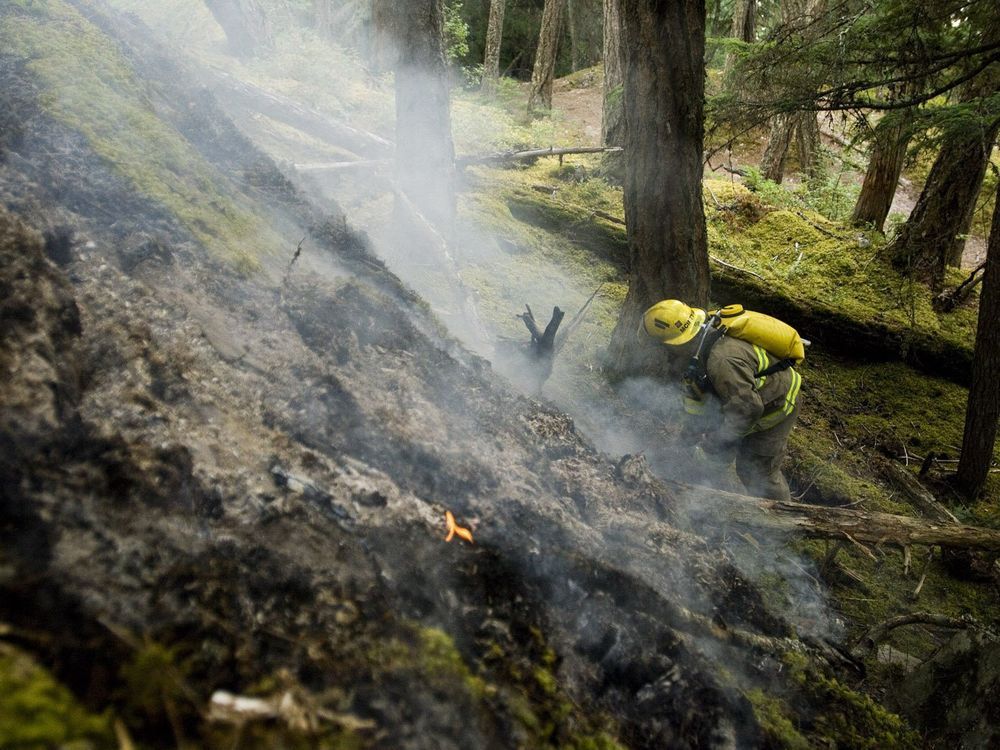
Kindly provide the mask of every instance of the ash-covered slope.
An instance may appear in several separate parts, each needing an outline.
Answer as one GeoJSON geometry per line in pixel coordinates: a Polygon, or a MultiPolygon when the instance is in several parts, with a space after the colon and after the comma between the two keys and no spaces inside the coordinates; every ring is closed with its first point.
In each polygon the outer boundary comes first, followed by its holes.
{"type": "Polygon", "coordinates": [[[806,686],[804,666],[789,670],[760,646],[798,643],[718,550],[671,525],[671,497],[636,461],[613,462],[581,441],[567,417],[509,391],[485,363],[446,338],[423,306],[369,252],[341,214],[316,210],[226,121],[209,98],[186,86],[184,73],[126,20],[111,21],[91,4],[51,2],[0,9],[3,31],[70,22],[119,50],[146,109],[177,138],[224,205],[251,211],[276,237],[307,238],[298,264],[262,253],[243,258],[212,252],[217,240],[236,236],[203,224],[213,214],[187,211],[185,194],[165,196],[153,181],[111,158],[117,151],[46,98],[54,80],[39,57],[9,55],[0,59],[0,98],[10,123],[0,144],[0,192],[7,207],[49,233],[45,242],[10,213],[0,214],[0,366],[0,473],[0,618],[9,639],[33,653],[94,708],[111,707],[133,733],[152,745],[232,746],[236,737],[264,746],[483,747],[755,747],[777,743],[774,726],[762,728],[746,693],[770,689],[796,705],[806,734],[824,711],[851,729],[853,704],[806,686]],[[272,697],[275,717],[246,727],[208,720],[208,701],[216,689],[272,697]],[[445,543],[445,509],[472,528],[476,544],[445,543]]]}

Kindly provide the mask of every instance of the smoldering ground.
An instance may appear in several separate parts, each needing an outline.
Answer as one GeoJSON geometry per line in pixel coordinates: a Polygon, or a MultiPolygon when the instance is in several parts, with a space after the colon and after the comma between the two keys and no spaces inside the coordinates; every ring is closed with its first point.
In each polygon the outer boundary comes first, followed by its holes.
{"type": "MultiPolygon", "coordinates": [[[[685,620],[679,604],[704,618],[716,614],[777,634],[783,629],[748,605],[718,596],[724,574],[736,575],[697,539],[676,530],[686,515],[642,477],[621,481],[610,472],[619,454],[644,452],[657,475],[676,479],[687,460],[668,440],[680,418],[677,388],[648,380],[627,381],[614,392],[558,362],[542,393],[559,408],[509,394],[500,372],[516,377],[524,362],[495,353],[492,333],[500,328],[462,279],[464,257],[486,266],[503,251],[501,240],[482,227],[436,238],[387,232],[374,247],[411,289],[425,299],[464,346],[456,346],[409,290],[390,277],[343,216],[318,215],[256,150],[208,106],[178,110],[178,129],[210,152],[240,186],[274,209],[284,238],[258,278],[241,278],[221,264],[204,261],[196,235],[182,225],[164,232],[174,254],[147,253],[118,273],[106,263],[123,244],[113,232],[102,234],[107,206],[123,208],[115,220],[133,222],[132,234],[146,228],[157,207],[128,203],[128,182],[105,166],[109,188],[84,216],[100,238],[96,252],[76,256],[74,269],[93,300],[89,321],[105,315],[138,341],[169,340],[170,321],[158,321],[150,335],[131,331],[128,309],[148,306],[143,283],[173,305],[172,317],[201,325],[204,340],[188,346],[207,362],[216,350],[224,363],[198,367],[160,361],[148,345],[127,362],[141,376],[148,369],[167,405],[158,419],[131,405],[113,408],[119,394],[109,374],[96,379],[102,389],[90,397],[88,419],[126,411],[130,433],[178,440],[185,419],[210,425],[221,414],[259,417],[261,436],[206,427],[217,441],[243,439],[254,448],[222,472],[203,457],[224,455],[206,436],[189,438],[198,468],[227,493],[215,505],[232,508],[241,524],[277,523],[288,535],[271,532],[267,544],[294,558],[297,517],[307,518],[310,546],[301,554],[319,569],[324,532],[376,566],[372,576],[405,615],[439,625],[471,641],[495,611],[519,626],[512,650],[531,643],[537,626],[561,652],[560,675],[628,718],[637,745],[673,740],[697,746],[726,746],[755,737],[747,705],[715,681],[700,650],[672,631],[685,620]],[[273,429],[315,452],[312,458],[275,437],[275,451],[290,467],[338,490],[301,498],[253,473],[241,461],[262,462],[273,429]],[[466,563],[456,564],[440,538],[407,545],[408,535],[428,532],[443,502],[474,524],[480,543],[466,563]],[[385,507],[385,532],[354,546],[344,528],[378,516],[385,507]],[[348,457],[363,461],[382,479],[363,491],[349,481],[348,457]],[[484,608],[479,601],[492,579],[523,582],[484,608]],[[287,267],[299,237],[307,237],[299,262],[287,267]],[[121,305],[105,295],[117,285],[128,294],[121,305]],[[466,351],[489,353],[493,370],[466,351]],[[614,458],[593,453],[594,444],[614,458]]],[[[525,301],[542,311],[557,303],[572,313],[594,290],[567,272],[510,289],[511,317],[525,301]]],[[[32,169],[33,183],[64,185],[55,162],[23,146],[13,153],[32,169]]],[[[81,143],[75,149],[88,155],[73,189],[86,199],[85,182],[102,162],[81,143]]],[[[180,86],[181,76],[164,66],[158,84],[180,86]]],[[[231,542],[252,564],[251,539],[231,542]]],[[[57,204],[66,194],[39,193],[31,199],[57,204]]],[[[67,129],[52,122],[50,136],[68,139],[67,129]]],[[[710,519],[702,519],[695,530],[715,532],[710,519]]],[[[211,603],[206,586],[199,603],[211,603]]]]}

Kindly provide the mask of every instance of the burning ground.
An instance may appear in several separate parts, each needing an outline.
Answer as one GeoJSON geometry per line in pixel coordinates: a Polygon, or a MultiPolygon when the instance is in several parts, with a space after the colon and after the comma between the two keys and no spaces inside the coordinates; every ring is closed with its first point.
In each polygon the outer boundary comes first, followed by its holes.
{"type": "Polygon", "coordinates": [[[215,102],[133,19],[110,15],[98,2],[9,3],[0,10],[2,127],[0,137],[0,315],[0,448],[0,684],[10,695],[0,710],[0,745],[53,744],[81,738],[93,745],[318,747],[795,747],[833,739],[845,747],[909,746],[915,738],[902,721],[838,680],[858,667],[833,644],[798,637],[716,542],[685,531],[672,493],[635,457],[612,459],[590,447],[564,413],[515,392],[482,360],[450,338],[425,303],[389,272],[339,209],[316,205],[234,128],[215,102]],[[449,510],[473,540],[447,537],[449,510]],[[216,691],[258,699],[239,702],[216,691]]]}

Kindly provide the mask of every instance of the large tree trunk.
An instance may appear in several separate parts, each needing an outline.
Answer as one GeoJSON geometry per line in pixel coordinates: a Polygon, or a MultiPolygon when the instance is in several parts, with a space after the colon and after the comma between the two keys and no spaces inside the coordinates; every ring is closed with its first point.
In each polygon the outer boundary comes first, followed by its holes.
{"type": "Polygon", "coordinates": [[[820,142],[819,129],[815,112],[808,111],[781,114],[773,118],[767,146],[761,159],[760,171],[764,177],[777,183],[782,183],[788,152],[793,141],[796,145],[800,171],[811,175],[816,166],[820,142]]]}
{"type": "Polygon", "coordinates": [[[756,38],[756,18],[757,4],[756,0],[736,0],[733,11],[733,21],[731,33],[731,37],[746,43],[753,43],[756,38]]]}
{"type": "Polygon", "coordinates": [[[705,12],[704,0],[678,0],[666,4],[657,0],[622,0],[623,44],[626,56],[624,87],[626,130],[626,174],[624,196],[630,260],[628,292],[609,347],[609,364],[620,372],[662,372],[666,366],[663,347],[637,341],[636,332],[644,310],[663,298],[680,298],[694,305],[707,306],[710,280],[702,189],[703,156],[705,12]]]}
{"type": "Polygon", "coordinates": [[[535,57],[528,103],[529,112],[539,109],[550,110],[552,105],[552,91],[558,47],[558,43],[561,32],[563,9],[566,0],[545,0],[537,48],[535,57]]]}
{"type": "Polygon", "coordinates": [[[760,165],[760,171],[763,177],[776,183],[781,183],[783,179],[786,156],[795,130],[794,113],[783,113],[774,117],[771,122],[768,140],[760,165]]]}
{"type": "Polygon", "coordinates": [[[810,111],[797,113],[795,134],[799,163],[800,172],[808,176],[813,176],[819,165],[820,131],[816,113],[810,111]]]}
{"type": "Polygon", "coordinates": [[[919,198],[908,220],[902,227],[898,236],[887,249],[897,266],[910,269],[919,277],[936,284],[941,284],[946,263],[954,259],[956,243],[961,243],[957,236],[969,226],[988,161],[1000,124],[1000,119],[980,129],[965,129],[952,132],[946,136],[919,198]]]}
{"type": "Polygon", "coordinates": [[[1000,409],[1000,318],[1000,187],[998,192],[988,244],[985,273],[979,305],[978,323],[972,373],[972,382],[969,395],[962,448],[955,483],[970,498],[976,497],[983,489],[993,457],[1000,409]]]}
{"type": "MultiPolygon", "coordinates": [[[[442,45],[443,11],[442,0],[376,0],[380,42],[384,61],[391,62],[395,75],[396,109],[396,179],[399,188],[418,211],[447,238],[451,233],[455,207],[454,184],[454,151],[451,131],[447,69],[442,45]]],[[[412,213],[409,206],[403,215],[412,213]]]]}
{"type": "Polygon", "coordinates": [[[852,215],[852,223],[856,225],[869,225],[881,231],[891,206],[898,183],[910,137],[908,129],[904,123],[876,126],[873,139],[871,156],[859,196],[852,215]]]}
{"type": "Polygon", "coordinates": [[[491,96],[495,94],[500,72],[499,66],[502,41],[503,22],[505,13],[506,0],[491,0],[489,19],[486,38],[483,74],[481,85],[481,89],[484,94],[491,96]]]}
{"type": "Polygon", "coordinates": [[[577,16],[575,0],[566,0],[567,8],[567,28],[570,39],[571,72],[575,72],[580,69],[580,55],[577,24],[577,16]]]}
{"type": "Polygon", "coordinates": [[[241,57],[251,57],[271,47],[273,38],[269,22],[259,0],[205,0],[206,5],[226,35],[229,48],[234,55],[241,57]]]}
{"type": "Polygon", "coordinates": [[[603,42],[603,61],[604,69],[602,125],[602,144],[608,146],[620,146],[624,144],[624,121],[623,72],[624,62],[621,33],[621,0],[603,0],[604,15],[603,42]]]}

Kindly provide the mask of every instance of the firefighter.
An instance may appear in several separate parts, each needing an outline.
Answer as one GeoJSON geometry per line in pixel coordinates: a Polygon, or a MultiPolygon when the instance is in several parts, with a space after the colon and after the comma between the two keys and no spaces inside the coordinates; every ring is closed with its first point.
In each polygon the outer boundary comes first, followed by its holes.
{"type": "Polygon", "coordinates": [[[803,352],[803,342],[791,327],[774,319],[733,306],[711,314],[677,300],[664,300],[649,308],[643,315],[642,327],[646,334],[692,357],[686,378],[685,410],[690,414],[703,414],[710,398],[717,399],[721,413],[719,424],[705,433],[695,450],[697,455],[713,454],[724,467],[735,458],[737,473],[748,494],[778,500],[790,500],[789,488],[781,470],[787,441],[797,418],[801,377],[792,365],[802,357],[787,355],[787,332],[791,330],[796,352],[803,352]],[[746,322],[746,315],[755,316],[752,326],[725,326],[725,310],[738,310],[739,321],[746,322]],[[744,328],[754,332],[744,338],[738,338],[744,328]],[[779,330],[785,336],[781,339],[768,335],[779,330]]]}

